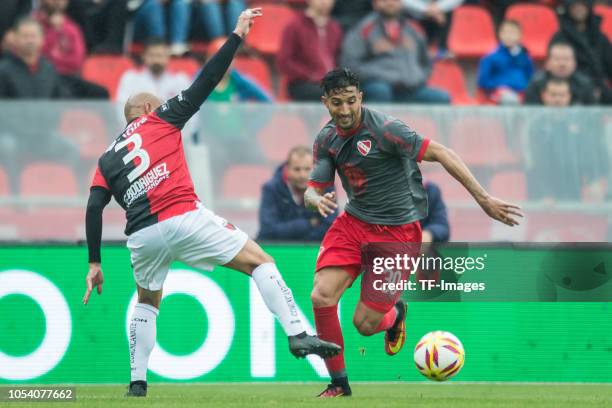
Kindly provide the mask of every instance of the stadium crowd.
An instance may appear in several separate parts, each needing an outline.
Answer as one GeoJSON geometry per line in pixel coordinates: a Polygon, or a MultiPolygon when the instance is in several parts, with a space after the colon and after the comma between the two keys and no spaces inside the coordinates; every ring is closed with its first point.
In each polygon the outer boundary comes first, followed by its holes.
{"type": "MultiPolygon", "coordinates": [[[[245,94],[234,90],[249,81],[246,99],[262,101],[316,101],[320,96],[318,81],[324,72],[339,64],[349,66],[360,74],[367,100],[373,102],[481,104],[540,104],[543,82],[550,77],[565,79],[571,84],[572,104],[609,104],[612,99],[610,85],[612,74],[612,6],[592,0],[487,1],[480,0],[262,0],[272,27],[264,22],[247,43],[245,55],[223,87],[221,100],[245,100],[245,94]],[[480,60],[477,69],[472,62],[480,60]]],[[[163,52],[176,59],[173,71],[181,71],[190,78],[195,74],[193,58],[203,60],[226,35],[241,9],[255,2],[243,0],[208,1],[190,0],[5,0],[0,5],[0,38],[2,42],[0,69],[0,98],[125,98],[117,93],[133,72],[122,77],[133,65],[128,56],[147,64],[146,44],[168,45],[163,52]],[[43,37],[36,38],[39,29],[43,37]]],[[[167,90],[185,81],[184,76],[167,90]]]]}

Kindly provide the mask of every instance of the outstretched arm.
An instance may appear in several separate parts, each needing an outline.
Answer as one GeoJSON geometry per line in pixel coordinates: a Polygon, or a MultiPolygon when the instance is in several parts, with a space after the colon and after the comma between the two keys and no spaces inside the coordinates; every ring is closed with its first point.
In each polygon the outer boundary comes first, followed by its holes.
{"type": "Polygon", "coordinates": [[[260,7],[243,11],[240,15],[235,29],[226,42],[214,56],[207,62],[190,87],[183,91],[177,96],[169,100],[158,108],[157,112],[160,117],[180,129],[182,129],[185,124],[199,109],[221,80],[231,64],[235,54],[239,47],[243,38],[245,38],[254,22],[254,19],[262,15],[260,7]]]}
{"type": "Polygon", "coordinates": [[[523,217],[519,206],[505,202],[489,195],[485,189],[480,185],[460,157],[453,151],[438,143],[431,141],[428,146],[423,157],[424,161],[435,161],[440,163],[446,170],[450,174],[466,188],[480,206],[490,217],[510,226],[518,225],[519,223],[515,217],[523,217]]]}

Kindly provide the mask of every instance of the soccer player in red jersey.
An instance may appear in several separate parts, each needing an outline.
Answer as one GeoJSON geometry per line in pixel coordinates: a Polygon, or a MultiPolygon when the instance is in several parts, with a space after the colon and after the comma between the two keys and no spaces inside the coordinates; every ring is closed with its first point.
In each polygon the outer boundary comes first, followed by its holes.
{"type": "Polygon", "coordinates": [[[225,44],[206,65],[190,87],[164,103],[152,94],[143,93],[133,96],[126,102],[124,111],[128,126],[100,157],[90,192],[86,215],[86,231],[89,253],[89,271],[86,278],[87,288],[83,300],[86,305],[94,286],[101,294],[103,278],[100,253],[102,226],[102,213],[112,196],[125,211],[127,220],[126,231],[138,296],[138,301],[129,324],[131,375],[127,396],[146,396],[147,387],[146,378],[149,357],[156,341],[156,320],[162,295],[162,288],[172,261],[179,260],[198,269],[210,270],[216,265],[223,265],[251,276],[255,282],[266,305],[277,318],[289,338],[290,352],[297,357],[316,354],[324,358],[339,353],[340,346],[307,334],[298,313],[291,291],[286,285],[272,258],[242,231],[202,206],[195,193],[184,155],[180,130],[197,111],[222,78],[255,18],[261,15],[261,8],[247,10],[240,15],[236,28],[225,44]]]}
{"type": "MultiPolygon", "coordinates": [[[[487,215],[509,226],[519,225],[516,217],[522,216],[519,207],[490,196],[477,181],[457,154],[439,143],[423,138],[399,120],[363,106],[358,76],[345,67],[328,72],[321,82],[324,92],[322,99],[332,118],[316,137],[313,149],[315,164],[305,196],[306,205],[326,216],[338,208],[334,193],[325,193],[325,188],[332,185],[336,170],[349,199],[344,212],[334,222],[323,239],[317,260],[312,298],[316,327],[320,338],[344,346],[337,310],[338,301],[344,292],[362,272],[361,259],[362,246],[369,243],[421,243],[421,231],[419,220],[426,216],[427,201],[418,164],[421,160],[438,162],[467,189],[487,215]]],[[[406,303],[399,299],[401,292],[386,298],[368,293],[372,289],[362,283],[361,299],[355,310],[353,322],[360,334],[368,336],[385,331],[385,350],[390,356],[399,352],[405,341],[406,303]]],[[[325,360],[332,381],[319,397],[350,396],[351,392],[342,352],[336,356],[325,360]]]]}

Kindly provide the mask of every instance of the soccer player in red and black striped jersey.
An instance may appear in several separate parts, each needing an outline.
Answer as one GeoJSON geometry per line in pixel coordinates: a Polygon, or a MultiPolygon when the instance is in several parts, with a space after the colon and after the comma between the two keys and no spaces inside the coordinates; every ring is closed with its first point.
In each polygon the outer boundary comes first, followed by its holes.
{"type": "MultiPolygon", "coordinates": [[[[343,339],[337,312],[338,301],[344,292],[362,272],[362,246],[371,243],[416,243],[419,247],[421,240],[421,229],[419,221],[427,216],[427,198],[418,164],[421,160],[438,162],[465,187],[489,216],[510,226],[519,225],[514,216],[522,216],[519,207],[492,197],[483,189],[457,154],[438,143],[422,137],[399,120],[363,106],[358,76],[345,67],[328,72],[321,82],[325,93],[322,99],[332,118],[316,138],[313,149],[315,164],[305,196],[305,205],[326,217],[337,208],[335,195],[324,190],[333,183],[336,170],[349,199],[344,212],[333,223],[323,239],[317,260],[312,298],[317,330],[321,338],[343,346],[343,339]]],[[[362,279],[361,299],[355,310],[353,322],[359,332],[366,336],[385,331],[385,350],[390,356],[399,352],[405,341],[406,304],[399,298],[401,291],[397,291],[391,296],[374,293],[376,289],[363,283],[369,281],[365,275],[362,279]]],[[[351,392],[342,353],[325,361],[332,381],[319,397],[350,396],[351,392]]]]}
{"type": "Polygon", "coordinates": [[[196,195],[185,160],[181,138],[181,130],[185,124],[197,111],[224,75],[243,39],[248,33],[255,18],[261,15],[261,8],[247,10],[241,14],[234,32],[223,46],[206,65],[190,87],[164,103],[152,94],[142,93],[129,98],[125,105],[125,115],[128,125],[100,157],[90,192],[86,215],[86,230],[89,252],[89,272],[86,279],[87,288],[83,301],[86,305],[94,287],[101,293],[103,278],[100,253],[102,226],[102,212],[112,196],[126,212],[127,223],[126,230],[138,295],[138,301],[130,321],[130,337],[131,382],[128,391],[128,396],[145,396],[147,388],[146,377],[149,356],[156,341],[156,319],[162,295],[162,288],[172,261],[179,260],[196,268],[210,270],[216,265],[223,265],[252,276],[269,310],[276,315],[289,338],[289,347],[292,354],[300,358],[312,353],[323,357],[336,355],[341,348],[337,345],[307,334],[298,314],[291,290],[287,287],[272,258],[242,231],[202,206],[196,195]]]}

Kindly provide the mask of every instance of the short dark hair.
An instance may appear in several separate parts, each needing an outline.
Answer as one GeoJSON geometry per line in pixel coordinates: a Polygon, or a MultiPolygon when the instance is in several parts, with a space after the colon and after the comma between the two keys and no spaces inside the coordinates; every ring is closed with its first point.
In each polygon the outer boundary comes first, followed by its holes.
{"type": "Polygon", "coordinates": [[[551,41],[548,46],[547,51],[547,57],[549,57],[551,53],[551,50],[556,47],[567,47],[571,49],[573,53],[575,56],[575,52],[573,48],[572,44],[564,40],[560,40],[558,41],[551,41]]]}
{"type": "Polygon", "coordinates": [[[554,77],[550,76],[552,77],[547,78],[542,89],[542,91],[546,90],[547,88],[550,84],[555,85],[567,85],[570,92],[571,94],[571,88],[570,83],[567,79],[563,78],[554,77]]]}
{"type": "Polygon", "coordinates": [[[31,16],[24,16],[18,19],[17,19],[15,23],[12,28],[12,31],[18,31],[21,27],[25,25],[29,25],[29,24],[38,26],[41,32],[43,32],[43,28],[40,22],[33,17],[31,16]]]}
{"type": "Polygon", "coordinates": [[[330,71],[323,77],[320,84],[324,93],[328,95],[335,91],[343,89],[347,87],[354,86],[359,90],[360,88],[360,83],[359,76],[348,68],[344,67],[340,67],[330,71]]]}
{"type": "Polygon", "coordinates": [[[151,47],[158,46],[163,46],[167,47],[169,46],[168,42],[164,39],[160,37],[152,37],[147,39],[144,46],[144,50],[146,50],[151,47]]]}

